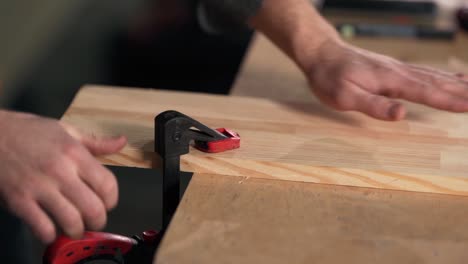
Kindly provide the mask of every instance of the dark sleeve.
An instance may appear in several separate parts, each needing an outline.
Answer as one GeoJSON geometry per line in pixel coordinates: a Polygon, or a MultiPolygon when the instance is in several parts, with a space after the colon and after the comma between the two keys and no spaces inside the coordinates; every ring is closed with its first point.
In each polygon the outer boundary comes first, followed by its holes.
{"type": "Polygon", "coordinates": [[[247,30],[246,22],[249,18],[257,13],[261,6],[263,0],[200,0],[201,4],[199,10],[199,19],[202,26],[208,31],[222,33],[234,33],[247,30]]]}

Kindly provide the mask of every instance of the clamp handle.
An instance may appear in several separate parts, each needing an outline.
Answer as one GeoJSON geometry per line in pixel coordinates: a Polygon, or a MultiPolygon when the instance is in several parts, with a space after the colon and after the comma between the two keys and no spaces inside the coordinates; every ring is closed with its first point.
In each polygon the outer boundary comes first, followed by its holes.
{"type": "Polygon", "coordinates": [[[100,260],[105,260],[107,264],[110,262],[118,264],[130,264],[151,263],[156,248],[159,243],[161,236],[157,231],[149,230],[144,232],[139,236],[128,237],[114,234],[98,232],[85,232],[84,237],[78,240],[74,240],[65,236],[61,236],[52,244],[47,248],[43,257],[43,264],[77,264],[94,263],[100,260]]]}

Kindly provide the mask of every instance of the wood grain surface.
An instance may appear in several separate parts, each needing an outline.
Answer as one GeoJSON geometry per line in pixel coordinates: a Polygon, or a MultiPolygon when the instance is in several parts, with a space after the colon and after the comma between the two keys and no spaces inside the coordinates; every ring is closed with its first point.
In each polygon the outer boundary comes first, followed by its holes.
{"type": "Polygon", "coordinates": [[[153,119],[158,113],[170,109],[178,110],[212,127],[227,127],[239,132],[242,138],[242,146],[238,150],[212,155],[193,150],[182,158],[182,169],[191,172],[343,185],[463,195],[468,195],[468,161],[465,157],[468,153],[467,115],[446,113],[411,104],[409,120],[396,123],[378,121],[357,113],[337,113],[315,102],[299,103],[233,96],[219,96],[189,93],[88,86],[79,93],[63,119],[87,132],[100,136],[122,134],[129,136],[129,143],[122,153],[102,159],[105,164],[140,167],[158,167],[154,162],[153,141],[154,132],[153,119]]]}
{"type": "Polygon", "coordinates": [[[155,263],[161,264],[180,263],[242,263],[246,264],[263,263],[273,264],[296,263],[327,263],[331,264],[392,263],[408,264],[433,263],[465,263],[468,258],[468,224],[468,197],[453,197],[445,195],[426,194],[324,185],[249,178],[199,174],[194,176],[191,183],[156,256],[155,263]]]}

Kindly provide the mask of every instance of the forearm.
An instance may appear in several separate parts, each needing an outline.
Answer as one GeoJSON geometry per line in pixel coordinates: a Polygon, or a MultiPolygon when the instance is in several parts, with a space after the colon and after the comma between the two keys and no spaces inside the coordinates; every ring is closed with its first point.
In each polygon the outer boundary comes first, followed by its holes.
{"type": "Polygon", "coordinates": [[[263,0],[262,5],[258,12],[249,19],[249,25],[255,29],[263,33],[296,62],[303,71],[309,71],[313,65],[318,53],[320,47],[331,41],[341,43],[340,37],[332,26],[323,19],[308,0],[263,0]]]}

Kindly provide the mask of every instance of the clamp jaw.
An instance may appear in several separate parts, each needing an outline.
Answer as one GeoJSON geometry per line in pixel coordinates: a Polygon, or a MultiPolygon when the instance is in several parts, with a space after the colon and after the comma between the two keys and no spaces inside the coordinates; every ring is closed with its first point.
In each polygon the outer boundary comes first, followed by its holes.
{"type": "Polygon", "coordinates": [[[214,153],[226,151],[240,147],[240,138],[238,134],[228,129],[222,128],[214,130],[187,116],[175,111],[167,111],[158,115],[155,119],[155,150],[160,156],[163,174],[163,227],[161,232],[151,231],[144,231],[141,236],[126,237],[107,233],[93,232],[86,232],[83,238],[79,240],[73,240],[64,236],[59,237],[55,242],[48,247],[44,255],[43,264],[86,264],[98,260],[105,260],[112,261],[117,264],[151,264],[156,250],[176,210],[180,200],[180,157],[190,152],[190,142],[194,140],[194,147],[203,152],[214,153]]]}

